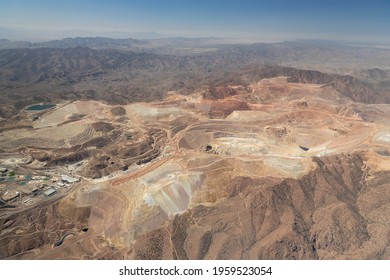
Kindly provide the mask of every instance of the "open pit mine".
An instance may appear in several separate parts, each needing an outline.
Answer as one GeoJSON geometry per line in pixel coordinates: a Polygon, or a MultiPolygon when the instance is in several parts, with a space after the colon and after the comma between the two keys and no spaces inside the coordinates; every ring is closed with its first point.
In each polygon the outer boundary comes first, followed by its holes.
{"type": "Polygon", "coordinates": [[[125,105],[114,105],[92,100],[62,102],[34,110],[27,108],[11,121],[2,122],[0,135],[1,159],[0,257],[4,259],[390,259],[390,211],[389,177],[390,173],[390,105],[356,103],[333,88],[324,84],[292,83],[282,76],[260,80],[247,85],[229,84],[185,95],[172,91],[161,101],[149,103],[138,102],[125,105]]]}

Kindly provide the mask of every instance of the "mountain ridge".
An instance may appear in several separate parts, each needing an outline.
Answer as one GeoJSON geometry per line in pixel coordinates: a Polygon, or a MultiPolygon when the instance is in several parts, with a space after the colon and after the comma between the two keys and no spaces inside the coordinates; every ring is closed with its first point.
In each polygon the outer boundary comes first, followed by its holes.
{"type": "Polygon", "coordinates": [[[74,48],[44,48],[6,49],[0,50],[0,86],[3,92],[2,100],[9,104],[19,102],[17,108],[8,110],[13,111],[22,108],[30,103],[46,101],[51,102],[56,102],[62,99],[69,100],[74,100],[83,96],[116,104],[123,104],[128,102],[161,100],[168,91],[178,91],[189,94],[196,88],[206,88],[210,85],[218,86],[233,82],[244,85],[266,78],[281,76],[288,76],[290,82],[322,84],[331,86],[347,97],[354,101],[366,103],[385,103],[390,102],[390,94],[386,88],[378,90],[367,82],[363,82],[350,75],[344,75],[324,73],[316,70],[301,70],[291,67],[267,65],[262,57],[241,56],[241,54],[229,55],[221,51],[211,53],[186,56],[179,56],[109,49],[93,49],[79,46],[74,48]]]}

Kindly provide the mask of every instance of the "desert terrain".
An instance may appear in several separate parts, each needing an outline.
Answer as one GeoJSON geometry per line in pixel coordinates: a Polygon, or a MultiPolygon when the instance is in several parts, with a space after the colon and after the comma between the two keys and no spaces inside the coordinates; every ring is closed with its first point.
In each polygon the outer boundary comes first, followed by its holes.
{"type": "MultiPolygon", "coordinates": [[[[23,64],[17,54],[14,67],[7,48],[2,55],[9,58],[7,62],[2,61],[1,79],[2,99],[0,129],[0,259],[390,259],[390,180],[390,95],[386,85],[386,70],[378,70],[382,76],[369,76],[363,62],[319,72],[316,60],[303,70],[286,67],[308,65],[307,60],[285,61],[283,66],[254,65],[241,60],[238,69],[225,72],[211,69],[208,76],[204,71],[208,66],[198,52],[187,58],[183,55],[173,61],[164,53],[141,62],[140,54],[130,54],[134,59],[130,73],[113,66],[100,72],[80,66],[80,73],[54,67],[50,72],[52,76],[43,76],[46,52],[39,49],[15,49],[16,53],[25,52],[30,62],[35,59],[32,53],[39,51],[37,67],[25,67],[17,77],[15,65],[23,64]],[[167,81],[171,74],[171,67],[184,72],[167,81]],[[11,97],[18,91],[21,97],[15,101],[11,97]],[[37,110],[30,105],[48,105],[37,110]],[[140,84],[154,89],[144,91],[140,84]],[[28,85],[33,79],[35,84],[29,90],[28,85]],[[163,86],[156,90],[159,80],[163,86]],[[58,82],[58,92],[53,90],[58,82]]],[[[72,51],[82,55],[99,56],[98,50],[77,48],[72,51]]],[[[216,56],[234,51],[237,46],[230,46],[216,56]]],[[[64,51],[48,48],[49,53],[64,51]]]]}

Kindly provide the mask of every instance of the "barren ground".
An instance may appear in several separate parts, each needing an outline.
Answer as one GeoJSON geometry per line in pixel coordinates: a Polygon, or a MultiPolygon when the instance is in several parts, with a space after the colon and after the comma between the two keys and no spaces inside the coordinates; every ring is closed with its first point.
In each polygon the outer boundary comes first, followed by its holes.
{"type": "Polygon", "coordinates": [[[14,171],[15,175],[5,174],[0,184],[0,192],[6,199],[14,190],[16,197],[5,202],[9,207],[0,209],[0,258],[23,259],[226,259],[390,259],[389,191],[390,159],[390,105],[368,105],[353,102],[335,89],[322,85],[291,83],[284,76],[251,83],[245,90],[239,85],[225,85],[237,91],[227,90],[210,98],[199,93],[184,96],[171,91],[163,102],[111,106],[97,101],[79,101],[62,103],[41,113],[39,119],[33,120],[34,113],[23,111],[13,122],[2,121],[0,137],[1,149],[0,166],[14,171]],[[30,186],[39,188],[44,184],[42,192],[53,185],[57,193],[48,197],[23,191],[30,186]],[[64,174],[80,179],[79,182],[56,185],[64,174]],[[48,179],[36,180],[22,179],[25,175],[44,176],[48,179]]]}

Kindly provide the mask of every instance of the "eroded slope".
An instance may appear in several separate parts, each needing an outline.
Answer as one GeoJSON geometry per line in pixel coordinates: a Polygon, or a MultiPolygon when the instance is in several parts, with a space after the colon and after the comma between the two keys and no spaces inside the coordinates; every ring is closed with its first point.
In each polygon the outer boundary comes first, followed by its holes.
{"type": "MultiPolygon", "coordinates": [[[[30,112],[21,113],[14,127],[4,124],[5,129],[0,133],[2,156],[0,165],[9,168],[14,167],[15,176],[35,172],[54,178],[60,173],[81,179],[68,188],[56,187],[56,194],[29,204],[23,202],[32,194],[24,193],[4,203],[0,215],[1,258],[56,259],[102,258],[173,259],[389,259],[389,225],[386,218],[388,214],[390,162],[390,140],[389,106],[355,103],[344,93],[328,85],[293,83],[284,77],[259,80],[248,85],[230,84],[211,88],[185,96],[173,91],[161,102],[114,106],[94,101],[80,101],[60,104],[42,113],[34,121],[30,112]]],[[[20,180],[8,174],[1,186],[2,192],[23,190],[20,180]]],[[[32,183],[25,179],[27,187],[32,183]]]]}

